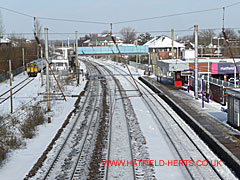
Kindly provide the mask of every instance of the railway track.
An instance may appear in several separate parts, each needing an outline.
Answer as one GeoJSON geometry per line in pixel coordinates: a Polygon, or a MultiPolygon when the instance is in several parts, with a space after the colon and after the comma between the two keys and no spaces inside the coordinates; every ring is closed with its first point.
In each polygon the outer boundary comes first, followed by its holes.
{"type": "MultiPolygon", "coordinates": [[[[14,95],[24,88],[25,87],[31,82],[35,79],[33,78],[29,78],[29,77],[20,82],[16,85],[13,87],[12,86],[12,90],[16,90],[11,94],[14,95]],[[23,83],[26,82],[25,84],[23,83]],[[27,81],[28,80],[30,81],[27,81]],[[21,85],[23,86],[20,86],[21,85]],[[17,88],[18,87],[20,88],[17,88]]],[[[1,104],[8,100],[10,97],[10,95],[6,97],[3,97],[7,95],[7,93],[10,93],[10,90],[9,90],[0,95],[0,101],[1,99],[0,104],[1,104]]]]}
{"type": "MultiPolygon", "coordinates": [[[[186,125],[179,120],[176,116],[173,116],[173,112],[166,108],[166,103],[163,102],[157,94],[153,93],[141,82],[137,81],[143,94],[143,99],[151,112],[166,134],[174,147],[179,156],[183,161],[187,159],[191,159],[196,163],[198,160],[207,161],[210,166],[206,167],[200,168],[196,166],[188,166],[184,163],[186,169],[192,179],[226,179],[227,175],[231,172],[226,170],[227,173],[223,173],[221,168],[212,165],[211,161],[215,159],[206,155],[207,153],[203,149],[199,148],[197,143],[193,139],[194,134],[190,131],[186,131],[183,127],[186,125]],[[185,142],[181,142],[184,138],[185,142]],[[161,106],[162,110],[158,108],[161,106]]],[[[122,74],[125,79],[134,87],[136,86],[133,83],[129,78],[125,76],[126,72],[120,69],[116,69],[113,65],[107,64],[112,68],[113,68],[117,71],[122,74]]]]}
{"type": "MultiPolygon", "coordinates": [[[[125,96],[123,94],[122,88],[120,83],[115,76],[106,76],[109,88],[112,89],[111,87],[115,87],[114,89],[114,93],[111,97],[112,101],[111,103],[110,118],[110,122],[109,127],[110,125],[108,142],[107,155],[107,162],[114,159],[111,159],[111,153],[113,153],[115,152],[112,152],[113,146],[116,146],[116,142],[112,142],[113,137],[113,129],[112,124],[114,123],[112,117],[113,119],[114,114],[115,106],[118,102],[116,102],[116,97],[119,96],[118,100],[124,110],[125,118],[125,124],[127,129],[128,147],[129,145],[128,149],[130,153],[130,158],[129,158],[133,163],[134,159],[132,148],[131,138],[130,133],[130,129],[127,121],[126,112],[126,108],[124,108],[124,100],[125,96]],[[111,82],[112,84],[112,85],[110,84],[111,82]]],[[[111,177],[113,176],[111,171],[114,171],[114,168],[113,170],[109,169],[114,167],[108,166],[106,167],[105,176],[105,180],[113,178],[111,177]]],[[[107,75],[112,74],[112,72],[104,66],[97,64],[97,66],[102,68],[102,72],[101,74],[107,75]]],[[[131,169],[132,169],[131,174],[131,179],[135,180],[136,179],[135,166],[133,165],[131,169]]],[[[114,129],[115,132],[117,130],[115,129],[114,129]]],[[[127,167],[128,169],[130,168],[128,167],[127,167]]],[[[127,171],[124,172],[127,173],[127,171]]],[[[116,167],[119,168],[121,167],[116,167]]]]}
{"type": "MultiPolygon", "coordinates": [[[[96,80],[92,79],[86,95],[84,101],[80,106],[78,113],[78,115],[75,120],[65,139],[47,171],[43,179],[60,179],[64,178],[71,179],[79,179],[79,171],[84,165],[79,165],[81,161],[87,162],[82,159],[87,151],[91,142],[91,137],[93,137],[94,129],[97,117],[98,117],[101,110],[99,102],[99,98],[101,98],[101,89],[100,84],[96,78],[96,80]],[[66,157],[66,154],[69,154],[69,157],[66,157]],[[72,164],[65,165],[70,162],[72,164]]],[[[95,73],[95,69],[88,68],[90,74],[95,73]]]]}

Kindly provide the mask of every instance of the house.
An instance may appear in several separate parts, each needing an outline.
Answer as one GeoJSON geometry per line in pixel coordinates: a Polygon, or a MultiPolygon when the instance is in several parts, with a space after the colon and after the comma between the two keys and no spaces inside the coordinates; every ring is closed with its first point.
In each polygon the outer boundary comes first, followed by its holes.
{"type": "Polygon", "coordinates": [[[11,40],[7,38],[6,39],[0,38],[0,47],[3,46],[11,46],[11,40]]]}
{"type": "MultiPolygon", "coordinates": [[[[157,53],[158,55],[158,59],[169,59],[172,55],[172,39],[166,36],[158,36],[156,37],[144,44],[145,45],[149,46],[149,52],[152,53],[157,53]]],[[[182,56],[182,50],[186,48],[185,47],[183,43],[180,43],[176,41],[173,41],[174,55],[174,57],[178,58],[182,56]]]]}
{"type": "MultiPolygon", "coordinates": [[[[113,46],[114,44],[113,40],[110,34],[106,34],[99,37],[97,36],[89,37],[91,38],[83,42],[83,46],[113,46]]],[[[123,43],[123,41],[118,37],[114,36],[112,37],[116,40],[115,41],[118,45],[122,45],[123,43]]]]}

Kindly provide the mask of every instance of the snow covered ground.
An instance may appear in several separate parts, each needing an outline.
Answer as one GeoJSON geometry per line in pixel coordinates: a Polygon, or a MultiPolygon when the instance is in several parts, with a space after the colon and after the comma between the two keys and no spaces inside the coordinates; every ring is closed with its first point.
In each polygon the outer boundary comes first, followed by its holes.
{"type": "MultiPolygon", "coordinates": [[[[26,175],[31,169],[48,145],[66,118],[69,113],[74,109],[74,104],[77,98],[74,98],[67,96],[67,101],[51,101],[51,113],[48,115],[51,116],[51,123],[46,123],[37,127],[37,134],[31,139],[25,140],[26,144],[23,148],[15,150],[7,154],[7,157],[3,164],[0,168],[0,179],[9,180],[23,179],[26,175]]],[[[41,87],[40,74],[35,79],[18,93],[14,97],[14,109],[15,113],[12,115],[17,116],[19,112],[17,110],[24,104],[30,102],[34,104],[38,101],[38,98],[32,98],[34,97],[38,97],[38,93],[45,93],[45,87],[41,87]]],[[[67,95],[79,95],[85,86],[87,80],[83,81],[83,78],[80,78],[80,86],[76,87],[76,82],[74,82],[74,85],[69,84],[64,86],[64,93],[67,95]]],[[[9,112],[9,100],[0,105],[0,112],[5,114],[9,112]]],[[[6,81],[0,84],[0,89],[1,93],[5,92],[9,87],[9,82],[6,81]]],[[[20,74],[14,78],[14,85],[23,80],[27,75],[20,74]]],[[[46,102],[42,103],[41,102],[41,106],[46,107],[46,102]]],[[[84,64],[81,64],[81,66],[85,72],[85,68],[84,64]]]]}
{"type": "MultiPolygon", "coordinates": [[[[0,169],[0,179],[8,180],[23,179],[36,162],[48,145],[68,115],[74,108],[74,103],[76,98],[67,97],[67,102],[61,101],[53,101],[51,104],[52,113],[48,114],[52,117],[52,123],[48,124],[46,123],[42,125],[38,126],[37,135],[30,139],[26,140],[26,146],[21,149],[15,150],[10,153],[8,153],[7,158],[0,169]]],[[[146,139],[146,144],[148,151],[151,160],[178,160],[179,157],[169,140],[156,122],[151,112],[146,107],[146,105],[140,97],[137,97],[137,91],[127,91],[127,95],[132,96],[136,96],[130,98],[136,116],[143,134],[146,139]]],[[[45,87],[40,86],[41,81],[39,75],[35,80],[30,83],[27,87],[14,96],[14,107],[15,115],[18,115],[18,109],[24,104],[33,100],[33,98],[38,96],[38,93],[42,93],[45,91],[45,87]],[[22,98],[24,97],[31,97],[29,98],[22,98]]],[[[156,179],[190,179],[184,167],[174,166],[155,166],[154,169],[156,179]]],[[[201,100],[197,100],[194,106],[203,112],[206,113],[220,121],[225,123],[227,114],[221,111],[221,106],[217,103],[213,102],[206,104],[204,109],[201,109],[201,100]]],[[[85,85],[86,81],[81,81],[80,87],[72,86],[64,86],[64,92],[69,95],[74,94],[80,94],[85,85]]],[[[124,89],[130,90],[134,88],[122,76],[117,76],[121,83],[124,89]]],[[[7,101],[2,105],[0,105],[0,113],[9,113],[9,101],[7,101]]],[[[99,61],[98,62],[103,64],[107,63],[116,65],[116,68],[120,68],[126,71],[126,69],[120,63],[116,63],[109,60],[99,61]]],[[[0,94],[7,90],[9,87],[9,82],[0,83],[0,94]]],[[[137,74],[135,67],[129,67],[134,76],[143,75],[143,70],[138,70],[137,74]]],[[[15,84],[24,79],[26,75],[21,74],[15,77],[15,84]]],[[[178,91],[186,96],[193,97],[192,91],[189,95],[186,91],[178,91]]],[[[114,73],[119,74],[114,68],[109,67],[114,73]]],[[[41,106],[46,106],[46,103],[42,103],[41,106]]],[[[85,69],[84,64],[81,64],[81,66],[85,69]]],[[[35,98],[34,103],[39,99],[35,98]]]]}

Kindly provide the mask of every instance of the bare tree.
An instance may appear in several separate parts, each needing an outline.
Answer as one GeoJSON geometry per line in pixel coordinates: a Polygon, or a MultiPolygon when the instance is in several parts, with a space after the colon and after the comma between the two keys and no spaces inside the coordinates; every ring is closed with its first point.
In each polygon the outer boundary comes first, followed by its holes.
{"type": "Polygon", "coordinates": [[[109,30],[105,30],[100,34],[105,35],[111,34],[110,33],[110,31],[109,30]]]}
{"type": "MultiPolygon", "coordinates": [[[[34,29],[34,33],[35,31],[37,35],[40,40],[42,39],[42,27],[39,20],[37,19],[35,20],[34,29]]],[[[40,48],[36,42],[37,52],[37,58],[40,58],[40,48]]]]}
{"type": "Polygon", "coordinates": [[[124,42],[127,43],[133,43],[136,38],[136,32],[134,28],[128,27],[124,27],[124,28],[120,30],[120,33],[123,37],[124,42]]]}
{"type": "Polygon", "coordinates": [[[214,30],[208,29],[206,30],[201,30],[199,33],[199,44],[201,44],[205,46],[208,46],[212,41],[213,37],[215,37],[216,33],[215,34],[214,30]]]}
{"type": "MultiPolygon", "coordinates": [[[[239,57],[240,51],[239,47],[238,36],[236,32],[235,33],[234,29],[225,29],[225,33],[231,48],[231,50],[233,54],[233,56],[238,57],[239,57]]],[[[226,43],[223,44],[223,48],[222,52],[223,56],[231,57],[231,55],[228,48],[226,43]]],[[[219,37],[223,37],[223,33],[221,33],[223,32],[219,33],[219,37]]]]}
{"type": "Polygon", "coordinates": [[[177,41],[182,42],[194,42],[194,36],[192,35],[184,35],[186,36],[181,36],[177,38],[177,41]]]}
{"type": "MultiPolygon", "coordinates": [[[[237,33],[233,30],[235,29],[225,29],[225,33],[228,39],[230,40],[234,40],[238,38],[237,33]]],[[[221,33],[223,32],[219,33],[219,37],[223,37],[223,33],[221,33]]]]}
{"type": "Polygon", "coordinates": [[[139,35],[137,39],[138,39],[138,45],[143,45],[144,44],[153,38],[150,33],[146,32],[144,35],[143,33],[139,35]]]}
{"type": "Polygon", "coordinates": [[[1,10],[0,11],[0,37],[3,36],[4,31],[5,33],[5,28],[3,24],[3,20],[1,10]]]}

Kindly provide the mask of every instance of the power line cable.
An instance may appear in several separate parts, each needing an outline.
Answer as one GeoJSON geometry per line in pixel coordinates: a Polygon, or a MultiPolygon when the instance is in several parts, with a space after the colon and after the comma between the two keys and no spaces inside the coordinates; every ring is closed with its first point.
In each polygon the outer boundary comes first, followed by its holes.
{"type": "Polygon", "coordinates": [[[116,22],[112,24],[120,24],[134,22],[144,21],[156,19],[171,17],[185,15],[194,14],[213,11],[220,10],[222,10],[224,8],[226,9],[227,8],[238,5],[240,4],[240,2],[236,2],[238,3],[231,4],[227,6],[223,7],[214,8],[202,10],[194,11],[180,13],[165,15],[153,17],[139,19],[131,20],[116,22]]]}
{"type": "MultiPolygon", "coordinates": [[[[227,8],[238,5],[240,4],[240,2],[236,2],[236,3],[231,4],[227,6],[223,7],[209,9],[194,11],[187,12],[172,14],[159,16],[146,18],[131,20],[116,22],[112,24],[120,24],[132,22],[144,21],[148,20],[164,18],[178,16],[182,15],[186,15],[200,13],[214,11],[219,10],[223,8],[227,8]]],[[[14,10],[0,6],[0,9],[3,9],[7,11],[11,12],[28,17],[33,18],[35,17],[36,18],[44,20],[60,21],[71,22],[83,23],[100,24],[110,24],[109,22],[105,22],[91,21],[81,20],[65,19],[57,18],[45,17],[35,16],[24,13],[14,10]]]]}
{"type": "MultiPolygon", "coordinates": [[[[145,32],[152,33],[167,33],[172,31],[170,30],[150,30],[146,31],[136,31],[137,34],[142,33],[147,33],[145,32]]],[[[48,31],[52,31],[52,33],[50,32],[47,34],[52,35],[75,35],[75,33],[73,32],[58,32],[51,30],[48,31]]],[[[16,32],[12,33],[3,33],[3,35],[33,35],[33,33],[31,32],[16,32]]],[[[191,28],[185,29],[173,30],[176,32],[190,32],[194,31],[191,26],[191,28]]],[[[101,32],[78,32],[79,35],[94,34],[101,34],[101,32]]],[[[203,28],[199,29],[199,31],[204,30],[222,30],[222,28],[203,28]]],[[[228,28],[224,28],[227,29],[240,30],[240,27],[236,28],[238,27],[230,27],[228,28]]],[[[119,32],[113,32],[113,34],[122,34],[119,32]]]]}
{"type": "Polygon", "coordinates": [[[30,15],[20,12],[10,9],[3,7],[0,6],[0,10],[1,9],[11,12],[21,15],[32,18],[34,18],[34,16],[30,15]]]}
{"type": "Polygon", "coordinates": [[[65,19],[54,18],[44,17],[37,17],[38,19],[47,20],[58,21],[73,22],[83,23],[96,24],[104,24],[105,25],[110,23],[103,22],[89,21],[79,20],[65,19]]]}
{"type": "Polygon", "coordinates": [[[112,24],[120,24],[134,22],[144,21],[156,19],[171,17],[183,15],[186,15],[200,13],[205,12],[214,11],[222,9],[223,8],[212,8],[214,9],[210,9],[195,11],[187,12],[172,14],[159,16],[146,18],[131,20],[116,22],[112,24]]]}
{"type": "Polygon", "coordinates": [[[224,7],[227,8],[238,5],[240,4],[240,2],[237,2],[230,5],[224,7]]]}
{"type": "Polygon", "coordinates": [[[110,24],[106,22],[89,21],[81,20],[65,19],[55,18],[47,17],[43,17],[35,16],[24,13],[14,10],[0,6],[0,10],[1,9],[14,13],[25,16],[26,17],[32,18],[36,18],[44,20],[60,21],[71,22],[85,23],[98,24],[110,24]]]}

